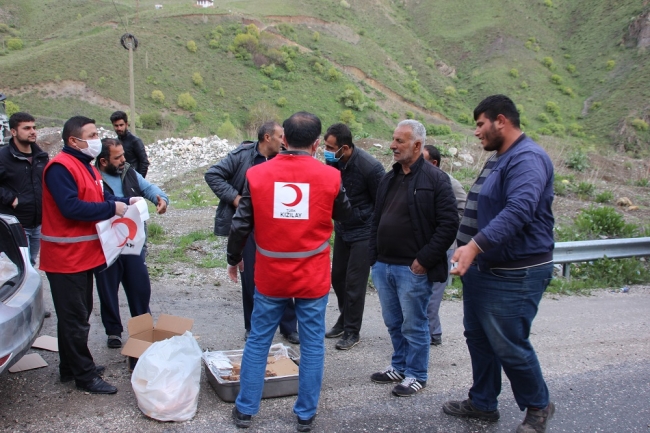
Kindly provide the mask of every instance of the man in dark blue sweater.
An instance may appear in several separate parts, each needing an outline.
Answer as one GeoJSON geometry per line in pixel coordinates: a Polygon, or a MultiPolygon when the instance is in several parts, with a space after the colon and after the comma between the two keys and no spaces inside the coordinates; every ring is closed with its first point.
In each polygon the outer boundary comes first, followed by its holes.
{"type": "Polygon", "coordinates": [[[471,358],[473,377],[468,399],[461,401],[448,401],[443,406],[444,412],[453,416],[495,421],[499,419],[498,399],[501,389],[501,368],[507,374],[518,406],[527,413],[523,423],[517,427],[516,433],[545,433],[548,420],[552,418],[554,409],[535,351],[529,339],[530,330],[542,296],[552,277],[553,269],[553,165],[545,151],[520,130],[519,114],[512,100],[503,95],[494,95],[483,100],[474,111],[476,126],[475,134],[486,151],[494,151],[470,191],[457,237],[458,247],[451,260],[458,266],[450,272],[462,276],[465,336],[471,358]]]}

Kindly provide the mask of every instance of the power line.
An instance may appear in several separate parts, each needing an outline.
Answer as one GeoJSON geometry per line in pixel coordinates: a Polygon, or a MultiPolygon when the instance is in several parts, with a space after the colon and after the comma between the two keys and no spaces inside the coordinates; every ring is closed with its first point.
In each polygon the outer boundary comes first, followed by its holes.
{"type": "Polygon", "coordinates": [[[128,34],[128,29],[126,25],[124,23],[115,3],[115,0],[112,0],[112,2],[115,8],[117,14],[120,20],[120,21],[125,29],[125,30],[128,34]]]}

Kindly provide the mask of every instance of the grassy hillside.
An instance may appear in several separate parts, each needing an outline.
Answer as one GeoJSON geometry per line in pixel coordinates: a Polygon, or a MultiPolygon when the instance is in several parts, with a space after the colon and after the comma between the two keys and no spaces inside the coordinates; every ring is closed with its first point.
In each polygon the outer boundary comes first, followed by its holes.
{"type": "Polygon", "coordinates": [[[128,54],[118,40],[128,29],[140,42],[135,55],[136,108],[145,126],[158,130],[157,135],[216,133],[231,139],[248,136],[262,118],[282,118],[302,108],[318,113],[326,125],[343,119],[352,125],[357,136],[387,137],[398,119],[414,116],[428,124],[448,123],[453,129],[468,132],[472,122],[471,110],[486,94],[507,93],[521,106],[526,132],[536,135],[575,136],[581,146],[615,143],[621,149],[642,154],[648,149],[650,113],[647,81],[649,56],[631,40],[624,40],[631,22],[645,11],[638,1],[584,0],[510,0],[503,2],[380,0],[283,0],[219,1],[214,9],[196,8],[191,0],[45,0],[0,0],[0,37],[6,46],[0,58],[0,89],[22,108],[40,116],[64,119],[76,113],[89,114],[106,123],[111,111],[129,105],[128,54]],[[179,103],[179,96],[188,93],[197,105],[179,103]],[[20,39],[23,49],[10,49],[10,40],[20,39]],[[165,101],[154,100],[153,91],[161,91],[165,101]],[[155,3],[163,3],[163,10],[154,9],[155,3]]]}

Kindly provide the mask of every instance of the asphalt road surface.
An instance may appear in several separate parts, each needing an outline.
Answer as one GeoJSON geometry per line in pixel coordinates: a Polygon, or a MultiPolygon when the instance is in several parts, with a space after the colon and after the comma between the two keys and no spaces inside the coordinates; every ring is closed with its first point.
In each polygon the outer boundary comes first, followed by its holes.
{"type": "MultiPolygon", "coordinates": [[[[592,296],[545,297],[533,326],[533,340],[557,410],[548,432],[650,432],[650,287],[633,286],[628,293],[616,293],[604,290],[594,292],[592,296]]],[[[462,304],[457,301],[444,301],[442,307],[443,345],[431,348],[428,386],[414,397],[401,399],[390,395],[391,386],[372,383],[368,376],[390,364],[391,344],[382,320],[376,292],[368,290],[361,343],[348,352],[334,349],[335,340],[326,340],[325,374],[314,432],[513,432],[524,416],[516,406],[505,374],[500,404],[501,420],[494,424],[455,419],[442,413],[441,404],[448,399],[464,399],[471,382],[470,362],[462,332],[462,304]]],[[[236,432],[230,417],[232,404],[221,401],[202,374],[198,411],[192,420],[181,423],[163,423],[148,418],[140,412],[130,382],[130,376],[119,350],[107,348],[96,299],[89,346],[97,364],[107,366],[105,379],[119,388],[118,394],[110,396],[90,395],[76,390],[73,383],[61,384],[58,379],[58,354],[37,350],[50,365],[44,368],[0,377],[0,432],[236,432]]],[[[154,316],[164,313],[195,318],[193,333],[204,351],[243,348],[243,323],[239,287],[227,282],[221,270],[211,279],[191,284],[168,279],[154,283],[151,307],[154,316]]],[[[294,396],[263,400],[260,412],[254,419],[250,432],[295,432],[295,417],[292,413],[294,396]]],[[[336,299],[332,292],[326,318],[329,327],[337,318],[336,299]]],[[[56,316],[46,319],[41,334],[56,336],[56,316]]],[[[129,317],[125,299],[121,296],[123,322],[129,317]]],[[[51,297],[45,280],[46,299],[51,309],[51,297]]],[[[276,343],[283,339],[277,333],[276,343]]]]}

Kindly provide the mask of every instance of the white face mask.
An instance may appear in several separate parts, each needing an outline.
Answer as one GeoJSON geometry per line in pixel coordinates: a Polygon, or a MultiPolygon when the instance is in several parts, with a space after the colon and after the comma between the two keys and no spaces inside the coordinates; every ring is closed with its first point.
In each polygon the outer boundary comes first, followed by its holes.
{"type": "Polygon", "coordinates": [[[81,141],[86,141],[88,147],[83,149],[79,149],[82,153],[91,157],[95,158],[101,153],[102,147],[101,139],[92,139],[86,140],[78,139],[81,141]]]}

